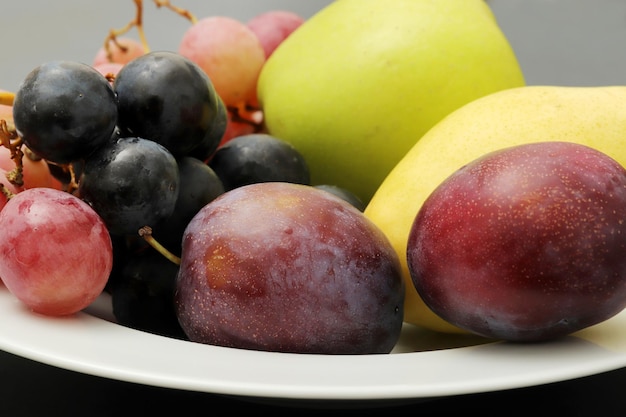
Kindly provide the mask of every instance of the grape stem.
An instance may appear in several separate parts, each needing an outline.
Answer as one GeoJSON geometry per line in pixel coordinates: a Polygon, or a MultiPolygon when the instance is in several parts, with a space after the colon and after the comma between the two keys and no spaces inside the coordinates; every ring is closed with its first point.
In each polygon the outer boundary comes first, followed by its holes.
{"type": "Polygon", "coordinates": [[[145,227],[140,228],[138,232],[139,236],[143,238],[146,242],[169,260],[175,264],[180,266],[181,260],[178,256],[173,254],[159,243],[152,235],[152,228],[148,226],[143,226],[145,227]]]}
{"type": "Polygon", "coordinates": [[[15,168],[7,173],[6,174],[7,179],[13,184],[19,187],[23,185],[23,163],[22,139],[20,138],[15,130],[14,126],[10,125],[6,120],[2,119],[0,122],[0,145],[10,149],[11,157],[15,164],[15,168]]]}
{"type": "Polygon", "coordinates": [[[255,127],[255,129],[259,129],[262,127],[264,119],[263,116],[263,112],[260,110],[255,108],[249,107],[244,103],[240,103],[237,105],[227,107],[233,121],[241,122],[242,123],[246,123],[255,127]]]}
{"type": "MultiPolygon", "coordinates": [[[[68,183],[64,185],[64,191],[65,191],[71,194],[75,192],[79,187],[78,180],[77,182],[74,166],[72,163],[62,164],[50,161],[46,161],[48,165],[53,165],[60,168],[65,174],[69,174],[69,179],[68,183]]],[[[29,156],[28,151],[29,151],[27,147],[27,157],[32,158],[34,157],[29,156]]]]}
{"type": "Polygon", "coordinates": [[[4,184],[0,183],[0,193],[4,195],[5,196],[7,200],[11,199],[14,195],[4,184]]]}
{"type": "MultiPolygon", "coordinates": [[[[140,41],[143,46],[144,52],[148,53],[150,48],[146,38],[143,26],[143,0],[134,0],[136,11],[135,17],[126,25],[119,29],[111,29],[105,39],[104,46],[108,60],[112,62],[112,56],[111,45],[113,44],[123,51],[127,51],[127,48],[119,43],[117,39],[120,36],[130,31],[133,27],[137,30],[140,41]]],[[[153,1],[157,8],[165,7],[190,21],[193,25],[199,20],[188,10],[172,5],[169,0],[153,0],[153,1]]]]}
{"type": "Polygon", "coordinates": [[[153,0],[157,8],[164,7],[169,9],[173,11],[183,17],[187,19],[194,25],[197,21],[197,17],[188,10],[172,5],[169,0],[153,0]]]}
{"type": "Polygon", "coordinates": [[[142,45],[146,53],[150,51],[150,50],[143,28],[143,0],[134,0],[136,8],[136,13],[135,18],[122,28],[118,29],[111,29],[105,39],[104,46],[108,60],[112,62],[112,56],[111,45],[114,44],[120,49],[125,50],[126,48],[117,41],[118,37],[128,32],[134,27],[136,28],[142,45]]]}

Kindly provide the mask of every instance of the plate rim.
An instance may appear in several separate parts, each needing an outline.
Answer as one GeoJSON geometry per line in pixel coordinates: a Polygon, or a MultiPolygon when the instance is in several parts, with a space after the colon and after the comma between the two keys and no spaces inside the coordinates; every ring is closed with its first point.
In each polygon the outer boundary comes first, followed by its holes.
{"type": "Polygon", "coordinates": [[[626,366],[626,332],[618,339],[618,347],[594,342],[595,336],[609,333],[626,324],[626,310],[602,323],[562,339],[539,344],[521,344],[498,341],[463,347],[426,351],[371,355],[314,355],[251,351],[207,345],[165,337],[125,327],[84,311],[69,318],[44,317],[32,313],[11,296],[6,287],[0,286],[0,339],[0,349],[39,362],[76,372],[117,380],[159,387],[232,396],[278,400],[353,401],[416,400],[499,391],[564,381],[619,369],[626,366]],[[164,353],[170,352],[188,357],[174,358],[172,363],[163,363],[163,369],[151,369],[159,360],[159,352],[146,351],[131,364],[120,350],[134,348],[150,346],[164,353]],[[523,365],[510,365],[511,357],[514,362],[524,358],[531,358],[523,365]],[[483,373],[482,375],[460,376],[459,371],[483,373]],[[218,377],[199,373],[212,370],[216,371],[218,377]],[[207,361],[194,366],[193,360],[200,358],[207,361]],[[237,366],[250,366],[248,374],[237,366]],[[518,374],[512,375],[505,370],[507,366],[518,374]],[[37,338],[41,335],[48,337],[44,343],[37,338]],[[452,371],[449,378],[439,373],[452,371]],[[228,375],[229,371],[235,371],[234,377],[228,375]],[[378,378],[378,383],[367,378],[378,378]],[[580,357],[593,359],[580,361],[580,357]],[[56,331],[60,337],[55,341],[56,331]]]}

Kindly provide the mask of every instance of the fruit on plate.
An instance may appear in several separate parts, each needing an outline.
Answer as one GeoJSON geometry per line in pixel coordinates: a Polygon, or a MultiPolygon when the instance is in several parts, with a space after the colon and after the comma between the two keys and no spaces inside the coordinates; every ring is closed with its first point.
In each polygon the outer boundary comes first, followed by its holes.
{"type": "Polygon", "coordinates": [[[108,141],[114,131],[118,114],[116,96],[107,79],[89,65],[71,61],[49,61],[38,66],[27,75],[16,93],[13,108],[13,114],[16,130],[26,146],[41,157],[53,162],[63,164],[84,158],[108,141]]]}
{"type": "Polygon", "coordinates": [[[209,155],[214,152],[220,142],[223,131],[216,133],[212,129],[215,124],[226,124],[226,112],[220,112],[221,101],[211,80],[203,70],[193,62],[176,53],[167,51],[156,51],[142,55],[125,64],[116,77],[113,86],[117,99],[118,125],[123,134],[152,140],[162,145],[177,157],[189,154],[200,147],[209,155]]]}
{"type": "Polygon", "coordinates": [[[101,216],[112,235],[134,235],[144,226],[152,227],[170,217],[175,210],[180,188],[180,172],[175,158],[165,147],[155,141],[134,137],[125,137],[111,142],[99,149],[86,160],[78,188],[78,195],[93,208],[101,216]]]}
{"type": "MultiPolygon", "coordinates": [[[[585,144],[605,153],[626,166],[626,142],[623,137],[626,130],[626,87],[588,87],[527,86],[495,93],[475,101],[452,113],[430,130],[407,154],[390,173],[366,208],[365,214],[385,232],[400,257],[405,281],[411,282],[406,261],[407,240],[413,220],[428,195],[446,178],[462,166],[486,153],[505,147],[532,142],[559,140],[585,144]]],[[[405,321],[444,332],[460,332],[459,328],[443,320],[426,307],[412,285],[408,285],[405,306],[405,321]]]]}
{"type": "Polygon", "coordinates": [[[279,45],[263,67],[258,82],[257,93],[269,133],[294,145],[304,156],[310,166],[312,183],[337,185],[353,192],[367,203],[387,174],[428,129],[450,112],[474,99],[499,90],[524,85],[523,75],[513,51],[484,0],[388,0],[343,0],[332,3],[307,20],[279,45]]]}
{"type": "Polygon", "coordinates": [[[310,177],[308,165],[302,155],[291,145],[268,134],[257,133],[244,135],[234,138],[218,148],[208,164],[222,180],[225,190],[229,190],[244,185],[260,182],[288,182],[309,185],[310,177]]]}
{"type": "Polygon", "coordinates": [[[181,55],[194,62],[205,71],[212,81],[218,94],[227,106],[241,106],[254,97],[257,80],[261,69],[265,62],[265,53],[262,45],[255,33],[244,23],[236,19],[224,16],[209,16],[198,20],[183,34],[178,50],[181,55]]]}
{"type": "Polygon", "coordinates": [[[303,17],[294,12],[285,10],[271,10],[258,14],[245,23],[256,35],[264,49],[265,57],[268,58],[283,41],[305,21],[303,17]]]}
{"type": "Polygon", "coordinates": [[[107,229],[103,221],[91,207],[70,193],[50,188],[41,187],[24,190],[11,197],[0,213],[0,275],[5,285],[14,296],[35,312],[48,315],[65,315],[72,314],[86,307],[98,297],[104,288],[112,268],[112,243],[107,229]]]}
{"type": "Polygon", "coordinates": [[[524,144],[493,151],[465,165],[441,183],[425,201],[412,224],[407,244],[407,262],[412,281],[426,305],[446,321],[482,336],[514,341],[542,341],[566,335],[606,320],[621,312],[626,304],[626,169],[606,154],[584,145],[568,142],[549,141],[524,144]]]}
{"type": "Polygon", "coordinates": [[[129,37],[117,37],[113,40],[108,38],[106,42],[96,53],[91,64],[91,65],[95,67],[110,63],[125,64],[146,53],[144,46],[140,41],[129,37]]]}
{"type": "Polygon", "coordinates": [[[402,327],[404,287],[397,256],[387,239],[360,211],[344,200],[328,192],[306,185],[281,182],[266,182],[242,186],[223,194],[208,204],[191,220],[184,234],[182,254],[175,299],[179,323],[191,341],[238,348],[297,353],[350,354],[389,353],[397,341],[402,327]]]}

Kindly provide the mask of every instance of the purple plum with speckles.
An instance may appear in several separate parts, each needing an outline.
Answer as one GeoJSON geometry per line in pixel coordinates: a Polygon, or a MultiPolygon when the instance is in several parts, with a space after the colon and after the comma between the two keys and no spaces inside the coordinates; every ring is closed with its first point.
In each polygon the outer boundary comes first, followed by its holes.
{"type": "Polygon", "coordinates": [[[332,354],[366,354],[390,352],[399,339],[403,318],[404,285],[399,260],[385,235],[358,210],[347,202],[331,194],[310,186],[278,182],[247,185],[229,191],[207,205],[192,219],[185,231],[175,299],[179,322],[191,341],[237,348],[281,352],[332,354]]]}
{"type": "Polygon", "coordinates": [[[426,304],[442,318],[455,325],[480,335],[504,340],[526,342],[547,340],[563,336],[606,320],[622,311],[626,305],[626,170],[611,157],[585,146],[567,142],[540,142],[507,148],[487,154],[461,168],[441,184],[423,204],[411,228],[407,245],[407,260],[413,283],[426,304]]]}

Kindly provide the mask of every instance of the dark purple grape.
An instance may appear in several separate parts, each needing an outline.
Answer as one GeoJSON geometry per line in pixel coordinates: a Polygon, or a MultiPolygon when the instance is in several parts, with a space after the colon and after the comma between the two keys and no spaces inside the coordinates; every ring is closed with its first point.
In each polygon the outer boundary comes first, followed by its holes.
{"type": "Polygon", "coordinates": [[[226,131],[228,123],[228,111],[222,100],[218,96],[218,109],[215,120],[211,128],[211,130],[205,137],[204,141],[191,151],[188,155],[203,161],[208,161],[213,155],[217,149],[226,131]]]}
{"type": "Polygon", "coordinates": [[[82,159],[86,157],[109,140],[117,122],[117,113],[116,98],[110,84],[103,75],[88,65],[70,61],[50,61],[39,66],[29,73],[20,86],[16,94],[13,109],[15,127],[27,147],[43,158],[53,162],[63,164],[82,159]]]}
{"type": "Polygon", "coordinates": [[[112,302],[113,313],[118,323],[124,326],[165,336],[187,339],[177,320],[174,305],[175,282],[178,271],[178,266],[167,259],[150,247],[146,247],[141,251],[132,253],[127,256],[124,263],[119,269],[110,290],[112,302]]]}
{"type": "Polygon", "coordinates": [[[136,136],[151,140],[161,144],[177,157],[189,154],[198,146],[209,148],[218,144],[221,138],[217,138],[212,133],[214,123],[219,120],[219,97],[206,73],[191,61],[174,52],[158,51],[145,54],[126,64],[117,74],[113,87],[118,99],[118,125],[126,136],[136,136]]]}
{"type": "Polygon", "coordinates": [[[152,234],[159,242],[175,254],[180,255],[181,251],[182,236],[188,223],[199,210],[224,192],[224,188],[222,182],[212,169],[205,163],[193,157],[183,157],[178,159],[180,183],[179,193],[173,214],[153,227],[152,234]]]}
{"type": "Polygon", "coordinates": [[[267,134],[258,133],[240,136],[232,139],[218,149],[210,160],[209,164],[220,178],[226,191],[248,184],[267,182],[284,182],[310,185],[310,175],[308,166],[304,158],[293,146],[286,142],[267,134]]]}
{"type": "Polygon", "coordinates": [[[173,213],[179,190],[180,182],[176,160],[168,150],[156,142],[140,138],[122,138],[101,148],[86,161],[80,181],[78,192],[80,197],[91,205],[104,220],[111,234],[116,235],[135,235],[142,226],[153,226],[173,213]]]}

